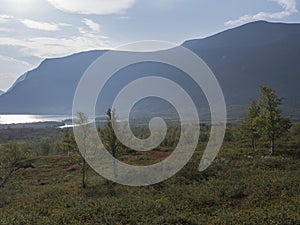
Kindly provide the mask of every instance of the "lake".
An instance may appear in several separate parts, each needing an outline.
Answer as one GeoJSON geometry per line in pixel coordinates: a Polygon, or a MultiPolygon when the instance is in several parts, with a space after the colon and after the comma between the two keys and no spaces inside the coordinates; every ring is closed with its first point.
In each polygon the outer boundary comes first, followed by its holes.
{"type": "Polygon", "coordinates": [[[13,114],[9,115],[0,115],[0,124],[22,124],[27,123],[46,122],[59,122],[63,121],[67,119],[71,119],[73,117],[66,115],[26,115],[16,114],[13,114]]]}

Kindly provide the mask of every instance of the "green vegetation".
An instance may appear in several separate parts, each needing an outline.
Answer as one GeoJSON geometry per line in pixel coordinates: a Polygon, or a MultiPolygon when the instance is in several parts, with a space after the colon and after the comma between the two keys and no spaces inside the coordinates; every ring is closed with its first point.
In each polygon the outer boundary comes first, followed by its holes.
{"type": "Polygon", "coordinates": [[[117,117],[115,111],[115,110],[108,109],[107,114],[107,121],[105,126],[103,129],[99,129],[100,136],[103,143],[105,147],[112,155],[115,159],[117,156],[117,152],[121,146],[121,144],[118,140],[114,132],[113,127],[113,123],[116,123],[117,119],[117,117]]]}
{"type": "Polygon", "coordinates": [[[11,141],[10,141],[1,146],[0,153],[1,151],[0,160],[0,174],[1,178],[0,183],[0,188],[3,188],[4,186],[17,170],[23,167],[25,167],[25,165],[21,165],[20,162],[25,159],[26,159],[26,153],[25,146],[24,146],[17,142],[11,141]]]}
{"type": "MultiPolygon", "coordinates": [[[[79,154],[72,131],[68,129],[63,130],[50,128],[44,129],[0,129],[0,185],[0,220],[0,224],[123,224],[272,224],[300,224],[300,123],[295,123],[290,127],[288,119],[281,116],[279,107],[281,103],[272,89],[263,89],[262,99],[252,102],[244,121],[240,124],[229,124],[225,137],[225,141],[217,158],[208,169],[203,172],[197,170],[210,133],[210,126],[201,123],[201,133],[199,143],[193,158],[181,171],[171,178],[161,183],[146,187],[127,187],[106,180],[94,172],[85,162],[79,154]],[[272,146],[271,137],[261,128],[283,123],[287,125],[276,128],[283,130],[273,132],[276,142],[273,146],[276,150],[270,156],[269,151],[272,146]],[[269,97],[273,111],[268,109],[264,99],[269,94],[274,97],[269,97]]],[[[99,130],[99,135],[107,147],[119,160],[132,165],[150,165],[168,157],[178,142],[179,129],[175,125],[168,128],[166,138],[158,148],[148,152],[137,152],[126,148],[117,141],[111,125],[116,119],[115,112],[108,110],[106,126],[99,130]]],[[[132,127],[133,132],[143,139],[150,134],[146,127],[132,127]]],[[[87,118],[80,114],[78,124],[87,124],[87,118]]]]}
{"type": "Polygon", "coordinates": [[[247,136],[251,136],[252,148],[255,149],[256,141],[259,137],[266,137],[270,142],[270,154],[272,155],[275,150],[275,140],[287,134],[291,126],[291,119],[288,117],[284,117],[281,115],[282,111],[280,107],[282,103],[282,99],[277,96],[276,92],[273,88],[269,87],[262,86],[260,89],[262,94],[260,101],[254,100],[252,101],[250,106],[249,106],[247,114],[244,120],[243,127],[244,132],[247,136]]]}
{"type": "Polygon", "coordinates": [[[261,87],[262,97],[260,102],[261,108],[260,118],[261,124],[261,128],[262,132],[269,140],[271,144],[271,150],[270,154],[273,155],[275,148],[275,140],[280,137],[287,134],[291,126],[290,118],[281,116],[282,111],[280,107],[282,103],[282,99],[278,97],[275,90],[269,87],[261,87]]]}
{"type": "MultiPolygon", "coordinates": [[[[300,220],[299,212],[300,198],[300,161],[300,136],[299,132],[287,142],[280,142],[276,156],[268,157],[268,147],[258,141],[255,153],[246,141],[225,142],[223,147],[217,159],[210,168],[202,173],[196,171],[206,142],[200,143],[196,153],[190,163],[176,175],[165,182],[148,187],[128,187],[116,184],[110,184],[90,169],[87,173],[88,185],[86,189],[81,189],[81,166],[77,163],[80,158],[72,157],[65,154],[34,157],[28,160],[36,168],[22,169],[17,171],[0,191],[0,224],[299,224],[300,220]],[[284,143],[286,147],[279,147],[284,143]]],[[[149,164],[159,161],[170,153],[158,149],[150,153],[130,155],[124,156],[124,161],[133,164],[149,164]]]]}
{"type": "Polygon", "coordinates": [[[250,105],[247,111],[247,113],[244,120],[242,124],[242,128],[244,136],[244,137],[252,139],[251,140],[251,145],[253,150],[255,150],[256,146],[256,142],[261,136],[259,128],[260,126],[259,116],[260,114],[260,107],[258,102],[256,101],[258,100],[253,100],[250,105]]]}

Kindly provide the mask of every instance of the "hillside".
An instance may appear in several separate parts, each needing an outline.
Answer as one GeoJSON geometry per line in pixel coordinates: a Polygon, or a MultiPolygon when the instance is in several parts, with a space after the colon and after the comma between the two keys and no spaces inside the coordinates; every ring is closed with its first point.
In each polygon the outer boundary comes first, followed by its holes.
{"type": "MultiPolygon", "coordinates": [[[[184,224],[273,224],[299,225],[300,221],[299,207],[300,203],[300,123],[294,123],[287,136],[276,139],[276,149],[271,156],[269,142],[264,137],[257,140],[255,149],[252,149],[250,138],[245,136],[242,127],[238,125],[228,125],[224,141],[216,159],[212,163],[209,168],[201,172],[198,169],[210,132],[209,126],[203,127],[197,147],[191,159],[180,171],[170,178],[162,182],[149,186],[138,187],[126,186],[114,183],[95,173],[93,169],[88,168],[86,174],[86,187],[82,187],[82,159],[77,148],[70,129],[60,129],[50,128],[36,129],[30,128],[0,129],[0,224],[35,224],[39,225],[52,224],[184,224]]],[[[163,143],[153,150],[144,152],[131,150],[124,147],[118,149],[116,158],[127,164],[137,166],[153,165],[166,159],[173,151],[177,144],[178,136],[174,129],[167,134],[163,143]]],[[[141,137],[147,136],[148,131],[142,127],[134,127],[133,131],[141,137]]]]}
{"type": "Polygon", "coordinates": [[[239,105],[248,104],[250,98],[257,97],[259,85],[268,85],[273,87],[278,90],[279,95],[286,99],[286,104],[291,107],[295,107],[299,110],[298,100],[300,96],[297,90],[297,85],[300,81],[300,66],[299,62],[300,54],[300,24],[267,23],[263,21],[259,21],[244,25],[240,27],[228,30],[204,39],[187,41],[182,45],[192,50],[204,59],[214,72],[222,87],[228,104],[233,105],[239,105]]]}
{"type": "Polygon", "coordinates": [[[70,109],[77,84],[79,82],[80,78],[88,66],[104,52],[102,51],[93,51],[89,52],[76,54],[66,57],[60,58],[46,59],[35,69],[22,76],[22,79],[18,79],[11,89],[0,98],[0,104],[1,106],[0,113],[48,114],[66,114],[70,113],[70,109]]]}
{"type": "MultiPolygon", "coordinates": [[[[186,41],[182,44],[202,57],[214,72],[223,90],[229,111],[229,117],[241,117],[250,100],[258,96],[259,92],[258,87],[262,85],[272,86],[278,91],[278,95],[284,97],[285,113],[297,115],[300,119],[300,110],[298,85],[300,81],[300,66],[299,62],[300,54],[300,24],[293,24],[271,23],[261,21],[251,23],[219,33],[207,38],[186,41]]],[[[37,68],[27,73],[25,79],[17,82],[12,89],[0,97],[0,113],[52,114],[70,114],[75,90],[79,80],[84,72],[91,63],[106,51],[92,51],[80,53],[63,58],[47,59],[37,68]]],[[[199,109],[204,115],[208,115],[207,104],[203,95],[199,89],[179,71],[173,68],[167,68],[162,65],[148,66],[141,64],[125,69],[116,74],[116,78],[110,81],[111,86],[104,91],[104,98],[101,102],[98,112],[102,114],[111,103],[118,91],[130,81],[146,74],[160,74],[175,81],[185,88],[195,101],[199,109]]],[[[136,108],[145,112],[158,110],[172,114],[172,110],[165,102],[149,101],[136,108]]]]}
{"type": "MultiPolygon", "coordinates": [[[[19,170],[0,191],[0,224],[7,224],[208,224],[259,224],[263,223],[286,224],[299,224],[300,220],[298,211],[299,205],[299,159],[294,159],[290,156],[265,157],[261,154],[254,154],[245,148],[236,149],[226,145],[218,158],[209,169],[202,173],[197,172],[199,154],[178,174],[165,182],[148,187],[127,187],[106,181],[91,170],[88,171],[88,188],[84,190],[81,186],[81,167],[76,162],[75,158],[64,155],[56,155],[39,157],[29,160],[36,168],[23,169],[19,170]]],[[[126,158],[132,163],[141,162],[152,162],[163,154],[140,156],[141,153],[126,158]]],[[[205,146],[201,145],[201,149],[205,146]]]]}

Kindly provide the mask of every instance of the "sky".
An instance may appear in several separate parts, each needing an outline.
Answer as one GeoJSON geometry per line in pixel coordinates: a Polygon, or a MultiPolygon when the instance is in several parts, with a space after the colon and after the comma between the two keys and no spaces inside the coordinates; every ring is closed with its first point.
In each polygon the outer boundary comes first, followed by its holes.
{"type": "Polygon", "coordinates": [[[6,91],[20,75],[38,66],[43,59],[47,58],[67,56],[73,53],[95,49],[112,49],[131,42],[146,40],[158,40],[172,42],[179,45],[187,39],[203,38],[227,29],[258,20],[266,20],[272,22],[279,22],[296,23],[300,22],[300,15],[298,11],[300,0],[173,0],[0,0],[0,90],[6,91]]]}

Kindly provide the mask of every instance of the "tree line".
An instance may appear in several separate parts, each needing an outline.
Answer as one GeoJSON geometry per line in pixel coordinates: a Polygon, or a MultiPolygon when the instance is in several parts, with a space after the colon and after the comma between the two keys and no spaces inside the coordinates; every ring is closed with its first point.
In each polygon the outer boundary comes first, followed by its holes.
{"type": "MultiPolygon", "coordinates": [[[[252,100],[250,105],[247,110],[246,116],[240,126],[242,130],[243,137],[250,140],[252,149],[255,150],[257,145],[257,141],[261,139],[267,139],[270,144],[270,155],[274,154],[277,139],[287,134],[292,125],[290,117],[283,117],[281,107],[283,99],[277,96],[275,89],[268,87],[260,86],[261,98],[252,100]]],[[[0,145],[0,187],[3,187],[12,175],[20,168],[25,168],[22,162],[27,159],[30,153],[25,143],[21,143],[13,141],[0,145]]],[[[103,144],[113,157],[117,158],[119,154],[132,153],[132,151],[120,143],[115,134],[112,126],[117,120],[117,116],[114,110],[108,109],[107,114],[107,120],[104,127],[98,129],[99,135],[103,144]]],[[[59,148],[62,152],[75,159],[81,165],[82,179],[82,186],[84,189],[87,185],[86,176],[88,168],[84,155],[81,151],[81,160],[79,156],[80,154],[72,131],[67,130],[62,138],[58,143],[59,148]]],[[[179,138],[180,131],[177,125],[169,128],[165,139],[160,146],[162,148],[171,148],[177,145],[179,138]]],[[[210,129],[209,125],[201,128],[203,131],[200,135],[199,142],[205,142],[209,139],[210,129]]],[[[134,127],[133,132],[140,138],[144,138],[148,136],[146,127],[134,127]]],[[[82,113],[78,113],[77,124],[88,127],[90,125],[87,117],[82,113]]],[[[41,147],[43,152],[49,152],[49,143],[43,140],[41,147]]],[[[228,137],[224,137],[226,142],[228,137]]]]}

